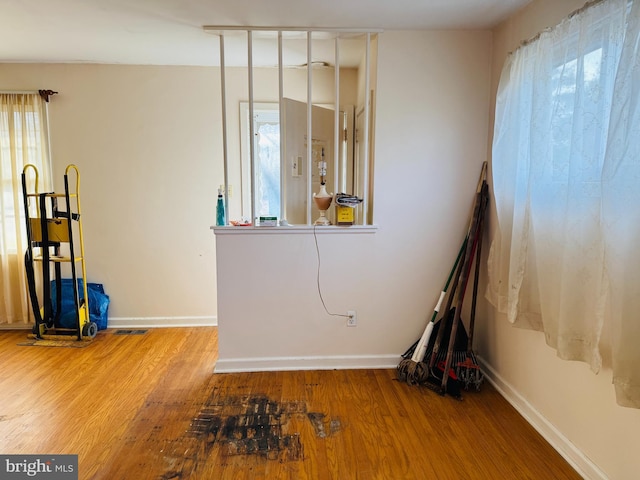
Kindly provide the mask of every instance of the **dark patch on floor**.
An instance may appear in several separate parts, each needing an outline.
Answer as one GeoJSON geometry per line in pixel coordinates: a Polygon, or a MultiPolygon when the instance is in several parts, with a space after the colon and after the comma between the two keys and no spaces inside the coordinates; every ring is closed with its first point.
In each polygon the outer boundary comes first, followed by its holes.
{"type": "Polygon", "coordinates": [[[301,459],[302,449],[299,433],[286,434],[283,427],[293,414],[306,414],[306,404],[302,402],[274,402],[264,395],[257,396],[234,396],[219,398],[201,409],[200,413],[193,421],[189,432],[205,442],[206,450],[210,450],[216,444],[220,444],[222,455],[259,455],[272,460],[280,458],[289,461],[301,459]]]}
{"type": "Polygon", "coordinates": [[[277,460],[281,462],[297,461],[305,458],[300,432],[289,432],[290,420],[310,421],[317,437],[324,439],[340,431],[341,427],[339,420],[318,412],[309,412],[306,403],[302,401],[292,401],[278,402],[262,394],[242,394],[243,388],[237,387],[231,391],[225,388],[214,387],[213,392],[201,408],[199,414],[193,419],[185,436],[166,443],[163,449],[163,458],[166,470],[161,480],[190,478],[196,472],[199,463],[210,457],[215,446],[220,455],[219,465],[226,464],[224,459],[244,455],[249,455],[270,461],[277,460]]]}
{"type": "Polygon", "coordinates": [[[325,414],[321,413],[313,412],[306,414],[314,428],[316,435],[320,438],[325,438],[336,433],[340,430],[341,426],[339,419],[333,419],[327,418],[325,414]]]}

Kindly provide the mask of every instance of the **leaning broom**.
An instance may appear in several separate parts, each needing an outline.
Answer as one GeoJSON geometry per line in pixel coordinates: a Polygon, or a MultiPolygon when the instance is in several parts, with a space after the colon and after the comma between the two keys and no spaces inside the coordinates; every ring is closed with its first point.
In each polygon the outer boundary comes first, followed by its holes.
{"type": "Polygon", "coordinates": [[[449,286],[458,266],[466,245],[466,239],[465,239],[443,289],[440,294],[438,301],[434,309],[431,319],[427,325],[420,339],[403,355],[403,359],[399,364],[397,368],[397,376],[399,380],[405,381],[410,385],[418,384],[428,377],[428,366],[423,362],[436,321],[437,316],[447,292],[449,286]]]}
{"type": "MultiPolygon", "coordinates": [[[[403,355],[403,359],[397,367],[397,376],[399,380],[405,381],[410,385],[420,384],[437,387],[440,382],[442,394],[449,393],[456,397],[460,397],[460,383],[451,367],[452,360],[451,356],[453,347],[456,342],[456,332],[460,319],[460,311],[470,268],[476,248],[482,234],[482,221],[486,204],[486,176],[487,162],[484,162],[476,191],[476,196],[469,226],[466,237],[443,289],[440,295],[430,321],[427,325],[420,339],[403,355]],[[449,344],[446,353],[446,361],[440,361],[439,354],[440,344],[446,341],[443,337],[444,329],[447,325],[439,325],[437,338],[430,349],[430,341],[436,322],[436,318],[455,273],[454,287],[448,298],[445,314],[440,324],[451,322],[449,344]],[[456,308],[451,309],[454,295],[459,286],[456,308]],[[425,357],[429,348],[429,361],[425,363],[425,357]],[[439,376],[436,366],[443,370],[439,376]],[[452,377],[452,383],[448,382],[448,377],[452,377]]],[[[469,341],[465,365],[455,362],[457,367],[477,368],[477,362],[468,355],[471,345],[469,341]],[[474,361],[474,365],[468,364],[474,361]]]]}

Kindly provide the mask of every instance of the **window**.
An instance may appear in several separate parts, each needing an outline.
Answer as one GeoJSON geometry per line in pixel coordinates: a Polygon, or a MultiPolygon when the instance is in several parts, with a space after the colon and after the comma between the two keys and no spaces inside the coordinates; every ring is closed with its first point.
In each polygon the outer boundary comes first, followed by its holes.
{"type": "MultiPolygon", "coordinates": [[[[14,233],[16,230],[16,217],[15,212],[16,206],[14,200],[13,184],[11,162],[3,160],[1,164],[0,178],[2,179],[0,186],[2,193],[0,200],[1,208],[2,235],[0,235],[0,251],[14,253],[17,251],[16,244],[16,239],[14,233]]],[[[2,111],[0,114],[0,146],[0,159],[6,159],[10,158],[10,136],[8,128],[7,113],[2,111]]]]}
{"type": "MultiPolygon", "coordinates": [[[[255,196],[253,200],[256,207],[256,215],[279,217],[281,208],[280,200],[281,196],[280,136],[279,104],[256,104],[253,111],[254,115],[253,120],[255,163],[255,196]]],[[[240,103],[241,132],[242,186],[243,191],[250,192],[250,150],[249,146],[250,136],[250,121],[249,106],[247,102],[240,103]]],[[[247,201],[248,208],[243,210],[243,217],[250,218],[250,201],[247,201]]]]}
{"type": "Polygon", "coordinates": [[[637,321],[635,312],[640,308],[640,282],[637,275],[640,214],[640,136],[640,100],[637,94],[637,80],[640,70],[637,60],[637,43],[640,36],[640,1],[610,0],[589,5],[512,54],[505,64],[498,89],[492,158],[493,184],[498,223],[489,260],[489,300],[514,324],[544,331],[547,343],[558,351],[560,358],[586,362],[597,373],[601,367],[601,335],[605,324],[614,333],[611,348],[617,403],[640,408],[640,383],[637,321]]]}
{"type": "MultiPolygon", "coordinates": [[[[26,229],[24,220],[22,183],[21,179],[24,166],[29,163],[35,165],[40,173],[38,191],[43,192],[50,187],[49,181],[50,175],[46,102],[38,93],[0,93],[0,261],[2,265],[0,273],[0,323],[26,323],[29,317],[30,309],[27,293],[25,289],[26,279],[23,257],[24,252],[27,247],[26,229]]],[[[28,177],[29,191],[34,191],[34,175],[28,177]]]]}
{"type": "Polygon", "coordinates": [[[29,163],[36,165],[41,171],[43,166],[43,155],[47,148],[46,139],[48,135],[44,113],[38,104],[40,100],[37,94],[28,95],[20,94],[0,94],[2,101],[0,108],[0,158],[1,162],[0,179],[0,186],[2,190],[0,215],[0,221],[2,225],[2,235],[0,235],[0,252],[11,253],[16,253],[23,248],[18,245],[18,238],[24,238],[24,227],[22,219],[22,197],[21,178],[22,168],[29,163]],[[19,237],[17,231],[23,232],[19,237]]]}

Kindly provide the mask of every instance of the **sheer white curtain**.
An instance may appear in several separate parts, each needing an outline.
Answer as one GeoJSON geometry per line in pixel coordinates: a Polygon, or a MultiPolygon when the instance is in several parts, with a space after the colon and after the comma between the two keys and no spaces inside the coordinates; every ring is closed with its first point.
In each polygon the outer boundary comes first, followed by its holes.
{"type": "MultiPolygon", "coordinates": [[[[24,220],[21,176],[24,165],[31,163],[37,166],[40,174],[38,191],[43,192],[50,187],[50,170],[46,103],[38,94],[0,93],[0,271],[0,323],[28,323],[30,308],[28,299],[26,278],[23,258],[27,244],[24,220]]],[[[28,191],[34,192],[33,175],[30,175],[31,184],[28,191]]]]}
{"type": "Polygon", "coordinates": [[[640,1],[635,0],[632,5],[615,85],[610,123],[609,139],[603,168],[602,185],[603,209],[602,213],[607,269],[610,277],[612,336],[613,381],[618,401],[622,405],[640,408],[640,1]]]}
{"type": "Polygon", "coordinates": [[[510,55],[503,70],[497,98],[492,167],[498,226],[494,234],[489,260],[488,299],[516,325],[545,331],[546,342],[556,349],[561,358],[587,362],[596,373],[602,366],[599,345],[604,322],[611,322],[614,338],[612,354],[618,404],[640,407],[640,349],[631,345],[640,345],[640,327],[636,320],[640,305],[640,274],[632,266],[640,267],[640,254],[633,245],[640,245],[639,147],[638,98],[638,0],[629,8],[629,0],[606,0],[581,11],[510,55]]]}

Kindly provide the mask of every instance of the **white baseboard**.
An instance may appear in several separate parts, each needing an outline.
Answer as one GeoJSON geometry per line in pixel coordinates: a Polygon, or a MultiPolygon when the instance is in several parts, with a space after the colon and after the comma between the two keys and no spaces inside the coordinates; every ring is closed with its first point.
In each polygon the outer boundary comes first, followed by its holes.
{"type": "Polygon", "coordinates": [[[546,440],[583,478],[591,480],[607,480],[608,476],[581,451],[507,382],[488,364],[481,357],[479,360],[485,377],[496,389],[546,440]]]}
{"type": "Polygon", "coordinates": [[[213,316],[191,316],[189,317],[109,317],[107,325],[108,328],[151,328],[174,327],[188,327],[211,326],[217,326],[217,317],[213,316]]]}
{"type": "Polygon", "coordinates": [[[0,323],[0,330],[32,330],[33,326],[33,323],[0,323]]]}
{"type": "Polygon", "coordinates": [[[395,368],[401,359],[399,355],[379,355],[375,356],[328,356],[306,357],[284,357],[250,358],[218,359],[214,369],[215,373],[226,373],[272,371],[313,370],[352,369],[382,369],[395,368]]]}
{"type": "MultiPolygon", "coordinates": [[[[217,317],[213,316],[191,316],[189,317],[109,317],[107,325],[108,328],[151,328],[174,327],[189,327],[212,326],[217,326],[217,317]]],[[[30,330],[33,328],[33,323],[29,324],[21,323],[14,323],[10,324],[0,324],[0,330],[15,330],[19,329],[30,330]]]]}

